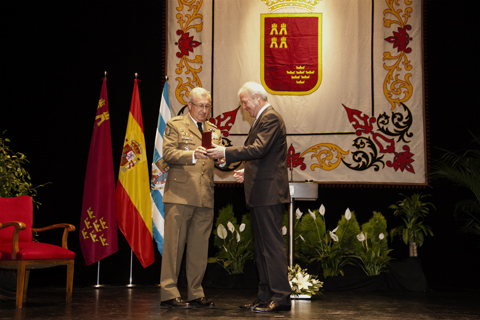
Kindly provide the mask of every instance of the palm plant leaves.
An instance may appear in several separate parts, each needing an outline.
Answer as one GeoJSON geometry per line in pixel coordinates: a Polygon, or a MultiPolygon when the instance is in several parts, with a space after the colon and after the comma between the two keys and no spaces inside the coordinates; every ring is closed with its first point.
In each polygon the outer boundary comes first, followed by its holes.
{"type": "Polygon", "coordinates": [[[435,209],[435,206],[430,202],[423,202],[422,199],[428,196],[416,193],[411,196],[407,196],[403,194],[399,194],[405,197],[403,200],[399,201],[395,204],[389,206],[390,209],[394,209],[394,215],[401,217],[404,222],[403,225],[391,229],[390,234],[392,239],[397,235],[401,236],[405,244],[410,244],[415,243],[419,246],[423,245],[425,235],[433,236],[433,233],[430,227],[423,224],[424,219],[429,213],[431,207],[435,209]]]}
{"type": "MultiPolygon", "coordinates": [[[[454,185],[467,188],[473,193],[474,198],[462,200],[457,203],[454,210],[456,216],[463,221],[461,232],[473,234],[480,236],[480,148],[470,149],[460,154],[446,150],[442,150],[444,154],[432,167],[431,177],[435,179],[446,179],[451,181],[454,185]]],[[[470,132],[476,145],[480,147],[480,137],[476,136],[470,132]]]]}

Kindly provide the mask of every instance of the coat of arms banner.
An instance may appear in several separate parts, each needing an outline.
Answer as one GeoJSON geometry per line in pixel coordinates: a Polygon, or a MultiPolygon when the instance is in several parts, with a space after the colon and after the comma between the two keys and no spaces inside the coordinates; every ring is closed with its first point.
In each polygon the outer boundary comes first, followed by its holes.
{"type": "MultiPolygon", "coordinates": [[[[287,129],[289,176],[295,181],[312,180],[319,183],[338,184],[391,184],[413,186],[427,185],[426,135],[424,98],[423,33],[423,4],[420,0],[169,0],[168,72],[172,114],[179,113],[188,100],[188,91],[200,85],[212,93],[213,112],[211,121],[221,128],[225,144],[238,145],[244,143],[253,119],[239,107],[238,90],[246,81],[255,81],[263,84],[268,93],[268,101],[283,116],[287,129]]],[[[232,172],[216,170],[216,182],[233,181],[232,172]]],[[[239,168],[242,164],[231,164],[230,169],[239,168]]]]}

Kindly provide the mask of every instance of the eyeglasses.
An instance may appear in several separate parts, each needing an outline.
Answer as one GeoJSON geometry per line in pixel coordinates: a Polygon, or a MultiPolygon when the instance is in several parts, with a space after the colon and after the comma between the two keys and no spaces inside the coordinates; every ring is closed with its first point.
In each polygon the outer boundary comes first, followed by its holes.
{"type": "Polygon", "coordinates": [[[194,105],[200,109],[206,109],[206,110],[210,109],[211,105],[210,104],[204,105],[199,105],[192,103],[190,104],[194,105]]]}

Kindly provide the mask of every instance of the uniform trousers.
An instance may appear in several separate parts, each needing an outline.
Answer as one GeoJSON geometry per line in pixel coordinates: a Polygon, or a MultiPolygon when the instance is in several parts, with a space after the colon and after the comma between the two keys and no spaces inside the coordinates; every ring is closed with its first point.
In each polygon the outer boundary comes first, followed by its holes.
{"type": "Polygon", "coordinates": [[[283,204],[278,205],[257,207],[250,208],[252,220],[252,226],[255,238],[254,243],[256,263],[260,280],[258,294],[258,298],[266,303],[271,300],[283,305],[291,305],[290,296],[292,291],[288,279],[288,262],[285,242],[281,231],[283,224],[283,204]]]}
{"type": "Polygon", "coordinates": [[[188,301],[204,297],[203,288],[201,284],[206,270],[208,255],[209,238],[212,230],[213,220],[213,208],[198,207],[179,204],[165,203],[165,228],[160,281],[161,289],[161,301],[173,299],[181,296],[177,286],[184,251],[186,246],[186,271],[188,286],[188,301]]]}

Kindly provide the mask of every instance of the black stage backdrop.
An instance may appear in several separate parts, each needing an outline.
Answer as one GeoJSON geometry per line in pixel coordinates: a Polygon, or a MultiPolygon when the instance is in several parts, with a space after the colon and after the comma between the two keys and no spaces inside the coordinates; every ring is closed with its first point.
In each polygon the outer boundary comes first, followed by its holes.
{"type": "MultiPolygon", "coordinates": [[[[69,221],[79,227],[84,177],[93,123],[104,71],[108,72],[108,89],[115,173],[117,175],[133,87],[134,74],[139,73],[139,86],[148,156],[151,160],[159,107],[165,72],[165,1],[75,1],[14,1],[2,6],[2,96],[0,114],[0,132],[7,130],[4,136],[11,139],[11,149],[26,154],[30,162],[27,167],[35,185],[52,182],[39,190],[38,200],[44,204],[34,214],[34,227],[69,221]]],[[[425,4],[425,55],[430,161],[440,156],[439,148],[458,150],[473,146],[467,129],[478,133],[479,107],[477,65],[473,57],[479,38],[475,14],[480,7],[477,1],[427,0],[425,4]]],[[[426,238],[424,246],[418,250],[431,289],[456,288],[478,290],[480,281],[478,269],[479,252],[478,239],[460,235],[453,214],[454,203],[471,195],[465,190],[453,188],[447,183],[432,182],[429,188],[419,189],[336,187],[319,187],[319,201],[297,203],[302,210],[315,209],[323,203],[327,209],[327,225],[331,230],[347,207],[356,212],[359,223],[367,222],[374,210],[384,214],[391,228],[399,224],[387,206],[401,199],[399,193],[423,192],[433,195],[430,199],[437,208],[426,220],[436,236],[426,238]]],[[[119,251],[101,261],[100,283],[123,286],[129,283],[130,248],[119,231],[119,251]]],[[[77,231],[69,237],[69,247],[77,253],[75,268],[75,286],[88,286],[96,283],[97,264],[87,267],[81,255],[77,231]]],[[[216,187],[215,213],[229,203],[233,203],[237,216],[244,213],[243,187],[216,187]]],[[[134,256],[133,262],[133,283],[146,285],[159,283],[161,256],[156,250],[156,262],[144,270],[134,256]]],[[[63,268],[32,271],[30,285],[64,285],[63,268]]],[[[398,239],[392,243],[392,256],[399,261],[408,257],[408,248],[398,239]]],[[[43,239],[50,242],[56,234],[43,239]]],[[[210,246],[210,254],[214,255],[216,249],[210,246]]]]}

